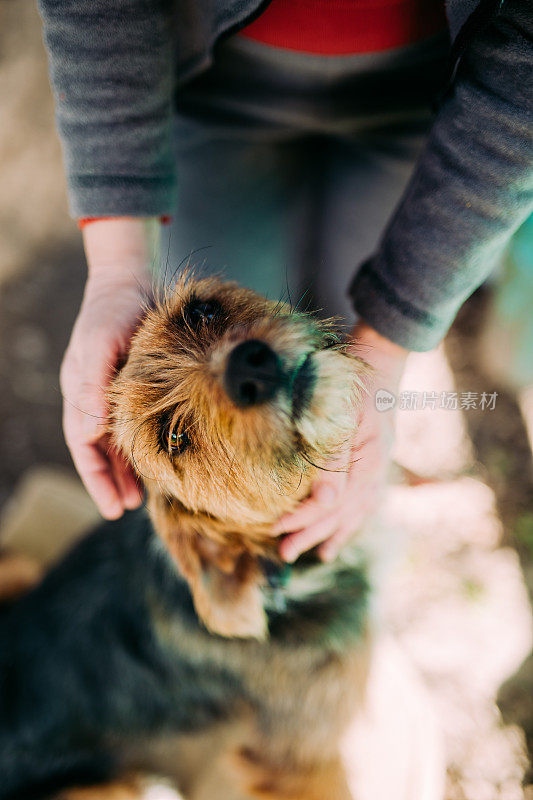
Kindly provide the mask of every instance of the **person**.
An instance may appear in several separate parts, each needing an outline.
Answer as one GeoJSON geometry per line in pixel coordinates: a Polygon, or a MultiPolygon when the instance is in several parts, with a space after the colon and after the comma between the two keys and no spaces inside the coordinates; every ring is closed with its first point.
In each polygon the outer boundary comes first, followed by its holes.
{"type": "MultiPolygon", "coordinates": [[[[162,219],[172,214],[162,260],[170,275],[182,262],[206,265],[274,298],[294,291],[294,300],[350,320],[357,313],[351,335],[358,352],[375,368],[374,387],[396,393],[408,353],[432,348],[443,338],[461,304],[485,278],[502,248],[533,208],[532,153],[532,15],[528,0],[446,0],[421,0],[367,0],[273,0],[267,4],[254,0],[119,0],[111,5],[103,0],[39,0],[73,215],[81,221],[88,268],[84,297],[61,369],[65,437],[82,480],[105,517],[115,518],[141,502],[135,477],[120,455],[111,449],[105,435],[105,386],[125,355],[152,280],[151,267],[158,266],[162,219]],[[430,111],[441,91],[437,114],[430,111]]],[[[359,419],[355,420],[352,449],[326,466],[308,498],[277,524],[283,558],[290,561],[314,545],[329,560],[377,503],[393,436],[392,414],[378,412],[370,391],[359,419]]]]}

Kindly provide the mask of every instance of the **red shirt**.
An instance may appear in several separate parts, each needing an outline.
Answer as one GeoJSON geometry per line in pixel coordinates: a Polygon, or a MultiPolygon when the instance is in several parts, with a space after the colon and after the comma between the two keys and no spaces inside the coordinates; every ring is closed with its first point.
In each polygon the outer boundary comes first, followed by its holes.
{"type": "Polygon", "coordinates": [[[430,37],[446,28],[444,0],[272,0],[260,16],[242,30],[239,35],[276,47],[315,54],[336,55],[376,52],[404,46],[430,37]]]}

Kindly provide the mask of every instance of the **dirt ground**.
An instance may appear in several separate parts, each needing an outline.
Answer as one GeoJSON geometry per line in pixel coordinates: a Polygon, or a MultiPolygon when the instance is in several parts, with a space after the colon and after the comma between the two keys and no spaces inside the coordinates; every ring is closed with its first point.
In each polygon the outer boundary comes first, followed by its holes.
{"type": "Polygon", "coordinates": [[[58,367],[81,296],[85,270],[79,234],[67,211],[59,144],[54,130],[52,102],[39,20],[34,3],[29,0],[9,0],[0,4],[0,213],[0,449],[2,456],[0,470],[0,505],[4,503],[19,477],[32,462],[71,464],[60,436],[60,400],[58,382],[58,367]]]}
{"type": "MultiPolygon", "coordinates": [[[[480,289],[464,306],[442,350],[421,358],[406,374],[404,389],[499,392],[494,411],[400,411],[394,482],[387,505],[390,520],[404,531],[407,555],[392,582],[385,604],[388,623],[419,669],[434,698],[445,734],[448,765],[448,800],[514,800],[521,797],[533,799],[533,775],[528,754],[533,753],[533,657],[525,658],[531,646],[531,617],[526,588],[533,592],[533,467],[528,417],[518,396],[480,367],[483,325],[491,290],[480,289]]],[[[67,214],[59,148],[53,128],[53,113],[37,14],[30,0],[6,0],[0,6],[0,428],[0,506],[13,515],[13,494],[30,469],[42,465],[73,470],[61,433],[61,400],[58,381],[59,365],[81,297],[85,271],[79,233],[67,214]]]]}

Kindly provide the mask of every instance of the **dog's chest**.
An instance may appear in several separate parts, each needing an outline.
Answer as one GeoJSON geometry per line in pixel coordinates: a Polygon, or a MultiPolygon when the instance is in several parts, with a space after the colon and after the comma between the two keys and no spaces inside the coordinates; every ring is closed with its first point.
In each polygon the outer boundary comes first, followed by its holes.
{"type": "MultiPolygon", "coordinates": [[[[189,658],[195,661],[195,675],[223,675],[228,703],[224,716],[229,717],[251,710],[260,749],[276,750],[281,755],[292,751],[297,760],[317,757],[335,749],[341,733],[357,711],[364,689],[368,656],[367,611],[367,586],[363,571],[349,569],[338,574],[334,583],[325,590],[315,583],[308,596],[309,580],[298,583],[298,578],[289,586],[283,610],[272,608],[268,612],[270,636],[264,641],[245,639],[231,639],[209,634],[196,618],[192,609],[167,615],[157,615],[160,640],[164,639],[166,648],[182,653],[185,642],[189,658]]],[[[208,685],[208,691],[219,693],[215,686],[208,685]]]]}
{"type": "Polygon", "coordinates": [[[343,652],[319,651],[309,648],[290,649],[273,645],[265,651],[264,659],[256,658],[244,668],[242,677],[257,711],[260,730],[263,740],[262,745],[282,753],[293,752],[297,758],[305,760],[335,752],[340,735],[359,710],[364,692],[369,656],[368,637],[363,637],[358,644],[343,652]]]}

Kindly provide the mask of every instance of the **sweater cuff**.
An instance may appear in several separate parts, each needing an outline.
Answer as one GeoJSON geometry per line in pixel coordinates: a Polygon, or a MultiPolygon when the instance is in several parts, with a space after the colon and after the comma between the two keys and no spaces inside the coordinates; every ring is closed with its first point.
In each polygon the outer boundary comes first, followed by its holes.
{"type": "Polygon", "coordinates": [[[128,216],[161,217],[171,215],[176,199],[176,182],[174,176],[152,176],[148,177],[83,175],[70,175],[67,180],[69,201],[71,215],[77,219],[83,218],[128,216]]]}
{"type": "MultiPolygon", "coordinates": [[[[77,221],[77,225],[80,230],[82,230],[88,225],[95,222],[108,220],[120,218],[118,219],[130,219],[134,218],[130,216],[126,217],[114,215],[108,215],[106,216],[96,216],[80,218],[77,221]]],[[[160,223],[163,225],[169,225],[172,219],[170,215],[161,215],[159,218],[160,223]]]]}
{"type": "Polygon", "coordinates": [[[401,296],[374,268],[371,259],[363,264],[350,285],[349,292],[355,311],[382,336],[408,350],[415,351],[428,351],[438,345],[447,332],[453,320],[454,315],[444,318],[419,308],[401,296]]]}

